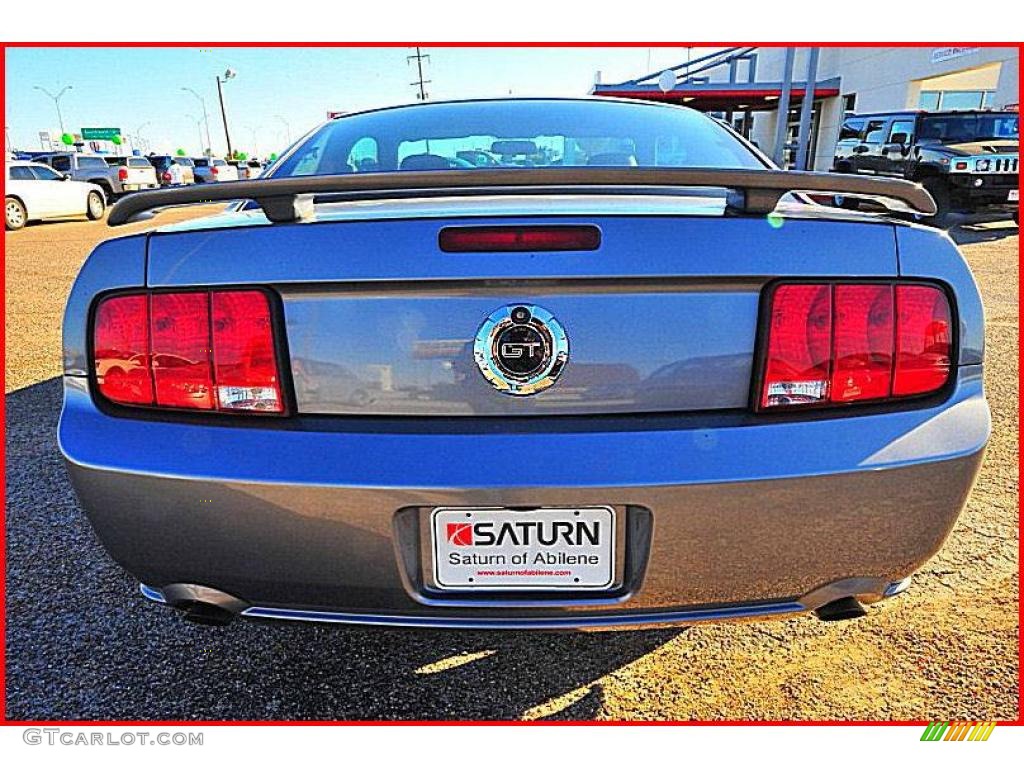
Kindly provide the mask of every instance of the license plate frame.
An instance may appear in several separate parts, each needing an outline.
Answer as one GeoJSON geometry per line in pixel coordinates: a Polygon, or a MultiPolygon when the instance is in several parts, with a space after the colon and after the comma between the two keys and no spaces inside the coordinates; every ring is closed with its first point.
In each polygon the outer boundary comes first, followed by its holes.
{"type": "Polygon", "coordinates": [[[1019,202],[1019,188],[1014,190],[1010,190],[1008,194],[1007,202],[1019,202]]]}
{"type": "Polygon", "coordinates": [[[616,578],[617,534],[617,512],[611,505],[587,505],[578,507],[561,506],[518,509],[503,507],[435,507],[428,518],[433,584],[436,589],[446,591],[601,591],[613,588],[616,578]]]}

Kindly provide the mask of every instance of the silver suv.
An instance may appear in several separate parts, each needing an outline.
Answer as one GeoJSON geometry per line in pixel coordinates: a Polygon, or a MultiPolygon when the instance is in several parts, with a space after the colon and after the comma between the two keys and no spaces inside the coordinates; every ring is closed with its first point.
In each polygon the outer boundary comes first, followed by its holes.
{"type": "Polygon", "coordinates": [[[109,166],[102,156],[66,152],[42,154],[34,158],[36,162],[47,164],[55,170],[68,176],[73,180],[95,184],[103,189],[107,203],[124,191],[116,171],[109,166]]]}

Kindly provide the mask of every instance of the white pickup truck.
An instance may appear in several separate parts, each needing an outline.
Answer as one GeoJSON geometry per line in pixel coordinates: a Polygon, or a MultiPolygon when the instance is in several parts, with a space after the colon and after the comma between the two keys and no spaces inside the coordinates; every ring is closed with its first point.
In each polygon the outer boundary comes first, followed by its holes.
{"type": "Polygon", "coordinates": [[[160,185],[154,168],[147,158],[139,156],[108,156],[104,158],[109,166],[117,168],[117,177],[123,192],[128,192],[159,188],[160,185]]]}

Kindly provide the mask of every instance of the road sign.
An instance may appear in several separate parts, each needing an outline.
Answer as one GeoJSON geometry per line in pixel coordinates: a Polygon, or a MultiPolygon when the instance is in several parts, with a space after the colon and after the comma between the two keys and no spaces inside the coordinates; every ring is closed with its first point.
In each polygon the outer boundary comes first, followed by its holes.
{"type": "Polygon", "coordinates": [[[84,140],[102,140],[111,141],[122,134],[120,128],[82,128],[81,135],[84,140]]]}
{"type": "Polygon", "coordinates": [[[40,131],[39,136],[40,142],[44,144],[49,144],[51,139],[49,132],[44,131],[40,131]]]}

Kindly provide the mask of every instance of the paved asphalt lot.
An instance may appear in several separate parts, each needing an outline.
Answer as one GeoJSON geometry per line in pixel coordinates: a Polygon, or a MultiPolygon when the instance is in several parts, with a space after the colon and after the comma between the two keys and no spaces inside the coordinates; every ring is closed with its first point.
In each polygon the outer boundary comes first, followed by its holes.
{"type": "MultiPolygon", "coordinates": [[[[75,502],[57,452],[54,435],[59,407],[59,323],[66,292],[80,263],[94,243],[112,234],[100,223],[70,222],[29,227],[6,238],[7,610],[7,717],[15,719],[444,719],[448,718],[685,719],[1016,719],[1018,711],[1017,452],[1018,229],[1007,223],[956,230],[983,289],[988,316],[987,378],[996,431],[972,500],[942,552],[921,571],[909,593],[874,609],[861,621],[827,625],[809,617],[757,624],[708,625],[684,629],[611,633],[493,633],[364,629],[283,623],[236,622],[226,629],[193,626],[138,596],[135,583],[105,555],[75,502]]],[[[196,214],[164,213],[161,222],[196,214]]]]}

